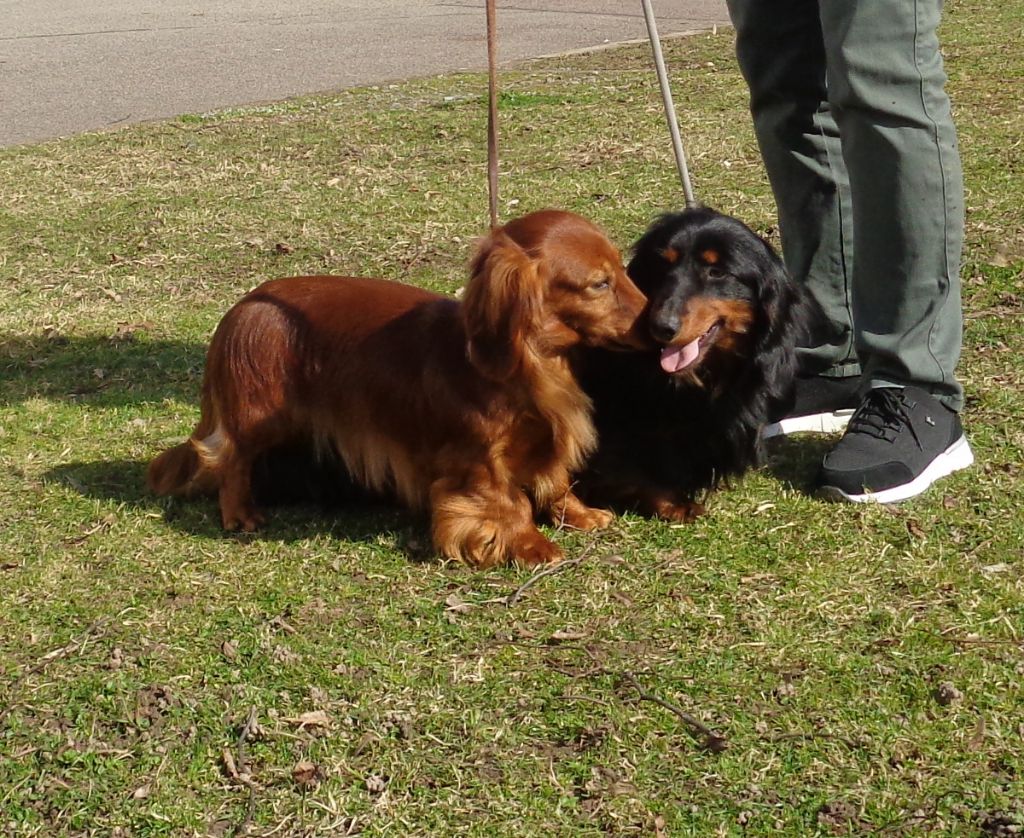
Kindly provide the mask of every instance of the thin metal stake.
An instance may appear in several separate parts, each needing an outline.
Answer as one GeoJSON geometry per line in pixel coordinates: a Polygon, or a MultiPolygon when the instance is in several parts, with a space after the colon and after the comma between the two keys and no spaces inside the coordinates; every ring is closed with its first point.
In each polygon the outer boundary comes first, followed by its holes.
{"type": "Polygon", "coordinates": [[[654,15],[650,0],[641,0],[663,100],[666,117],[673,145],[677,167],[682,184],[687,207],[693,207],[698,205],[694,195],[681,138],[674,105],[654,15]]]}
{"type": "Polygon", "coordinates": [[[496,19],[495,0],[486,1],[488,67],[488,126],[487,131],[488,153],[488,179],[490,224],[492,229],[498,227],[498,195],[497,94],[496,45],[496,19]]]}

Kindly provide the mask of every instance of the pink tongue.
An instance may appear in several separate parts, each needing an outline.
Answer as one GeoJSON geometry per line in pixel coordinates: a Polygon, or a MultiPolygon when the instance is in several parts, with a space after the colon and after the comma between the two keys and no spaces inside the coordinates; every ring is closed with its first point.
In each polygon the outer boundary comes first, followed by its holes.
{"type": "Polygon", "coordinates": [[[695,361],[699,353],[699,338],[681,347],[669,347],[662,350],[660,363],[664,371],[671,373],[676,372],[686,368],[695,361]]]}

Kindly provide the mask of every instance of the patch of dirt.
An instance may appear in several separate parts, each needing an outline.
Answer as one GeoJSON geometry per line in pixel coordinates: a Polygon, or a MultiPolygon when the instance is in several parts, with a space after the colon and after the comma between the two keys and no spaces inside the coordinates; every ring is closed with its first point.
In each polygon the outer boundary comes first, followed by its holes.
{"type": "Polygon", "coordinates": [[[135,725],[141,729],[153,730],[159,728],[163,723],[165,715],[179,703],[167,687],[160,685],[150,685],[139,690],[136,696],[136,708],[134,716],[135,725]]]}
{"type": "Polygon", "coordinates": [[[1024,835],[1024,802],[1020,802],[1015,806],[1016,812],[999,810],[992,812],[983,812],[979,814],[978,823],[981,833],[986,836],[994,836],[998,838],[1007,838],[1024,835]]]}
{"type": "Polygon", "coordinates": [[[838,800],[827,802],[820,807],[817,814],[817,821],[820,826],[832,834],[847,834],[861,832],[865,833],[873,830],[872,825],[861,819],[859,813],[859,808],[854,804],[847,801],[838,800]]]}

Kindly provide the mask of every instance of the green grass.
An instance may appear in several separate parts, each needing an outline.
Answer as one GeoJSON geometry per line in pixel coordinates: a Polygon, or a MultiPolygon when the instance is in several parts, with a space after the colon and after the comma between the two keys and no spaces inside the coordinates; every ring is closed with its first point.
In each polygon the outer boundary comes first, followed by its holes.
{"type": "MultiPolygon", "coordinates": [[[[206,340],[225,309],[243,292],[268,277],[321,271],[389,276],[450,293],[461,285],[474,239],[486,230],[485,77],[456,75],[174,120],[0,152],[0,835],[432,835],[997,834],[1024,822],[1024,541],[1022,305],[1024,294],[1021,151],[1024,2],[949,2],[943,34],[966,171],[969,214],[964,276],[966,424],[979,464],[899,509],[835,507],[804,493],[826,440],[788,441],[774,447],[770,465],[712,500],[710,515],[683,528],[626,516],[601,537],[553,533],[579,563],[504,602],[527,578],[511,568],[479,573],[431,559],[422,520],[394,508],[284,509],[254,538],[223,535],[213,502],[160,502],[143,488],[145,462],[193,427],[206,340]],[[709,749],[685,713],[727,740],[725,750],[709,749]]],[[[656,213],[682,204],[646,46],[531,62],[501,76],[502,217],[552,205],[596,219],[625,248],[656,213]]],[[[670,42],[666,50],[699,197],[773,236],[773,205],[754,140],[728,31],[670,42]]]]}

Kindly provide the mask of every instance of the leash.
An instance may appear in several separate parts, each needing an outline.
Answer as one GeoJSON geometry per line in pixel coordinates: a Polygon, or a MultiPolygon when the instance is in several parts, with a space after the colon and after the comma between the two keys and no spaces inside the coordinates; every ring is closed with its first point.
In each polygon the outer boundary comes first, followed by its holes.
{"type": "Polygon", "coordinates": [[[487,136],[489,211],[491,229],[498,227],[498,180],[497,95],[496,42],[496,19],[495,0],[486,0],[487,36],[488,70],[488,119],[487,136]]]}
{"type": "Polygon", "coordinates": [[[641,0],[662,96],[667,121],[672,142],[677,166],[683,189],[687,207],[691,208],[697,206],[689,174],[686,157],[683,147],[671,91],[651,2],[651,0],[641,0]]]}

